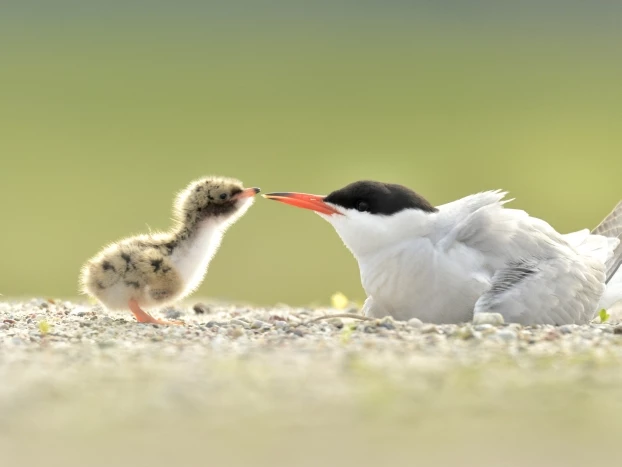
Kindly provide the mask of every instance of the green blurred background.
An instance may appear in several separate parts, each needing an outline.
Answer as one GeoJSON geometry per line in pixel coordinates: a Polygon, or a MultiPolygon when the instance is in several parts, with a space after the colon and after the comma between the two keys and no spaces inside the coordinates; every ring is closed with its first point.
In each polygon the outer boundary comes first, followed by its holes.
{"type": "MultiPolygon", "coordinates": [[[[0,8],[0,201],[2,208],[0,292],[6,296],[76,296],[79,266],[106,243],[132,233],[169,227],[172,195],[194,178],[208,174],[227,174],[266,191],[290,190],[326,193],[357,179],[368,178],[407,184],[437,205],[483,189],[504,188],[518,199],[512,204],[544,218],[563,231],[594,226],[622,196],[622,35],[620,2],[410,2],[397,0],[346,2],[150,2],[74,2],[4,2],[0,8]]],[[[230,230],[198,295],[263,304],[282,302],[293,304],[325,303],[337,289],[356,300],[364,299],[355,262],[328,224],[311,213],[260,199],[247,215],[230,230]]]]}

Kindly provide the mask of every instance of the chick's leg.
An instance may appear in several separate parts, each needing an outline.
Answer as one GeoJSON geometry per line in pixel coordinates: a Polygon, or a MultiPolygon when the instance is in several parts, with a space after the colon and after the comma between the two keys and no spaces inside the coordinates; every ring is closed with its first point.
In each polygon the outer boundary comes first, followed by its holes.
{"type": "MultiPolygon", "coordinates": [[[[184,286],[176,269],[169,259],[156,250],[146,250],[136,255],[134,262],[136,269],[135,273],[140,277],[139,283],[144,284],[144,288],[143,292],[149,296],[152,303],[159,303],[163,304],[173,299],[184,286]]],[[[132,311],[138,322],[169,325],[172,324],[184,324],[183,322],[177,321],[169,321],[157,319],[142,310],[136,300],[132,299],[129,303],[130,310],[132,311]]]]}
{"type": "Polygon", "coordinates": [[[136,300],[130,299],[128,303],[130,309],[139,323],[146,323],[166,325],[180,325],[184,323],[180,321],[169,321],[157,319],[153,317],[149,314],[140,308],[140,307],[136,300]]]}

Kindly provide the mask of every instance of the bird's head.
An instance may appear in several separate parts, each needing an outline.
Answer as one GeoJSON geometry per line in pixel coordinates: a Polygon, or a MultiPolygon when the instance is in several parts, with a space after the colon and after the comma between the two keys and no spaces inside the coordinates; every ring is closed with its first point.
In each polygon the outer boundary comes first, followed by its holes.
{"type": "Polygon", "coordinates": [[[364,180],[352,183],[325,196],[293,192],[268,193],[263,197],[298,207],[313,210],[333,226],[346,245],[357,257],[394,244],[411,235],[423,223],[428,215],[438,210],[421,196],[408,188],[401,185],[364,180]]]}
{"type": "Polygon", "coordinates": [[[236,179],[221,177],[207,177],[194,181],[178,194],[174,207],[174,213],[177,220],[188,225],[206,220],[212,220],[219,223],[231,223],[241,217],[252,204],[255,196],[261,190],[257,188],[244,188],[242,182],[236,179]]]}

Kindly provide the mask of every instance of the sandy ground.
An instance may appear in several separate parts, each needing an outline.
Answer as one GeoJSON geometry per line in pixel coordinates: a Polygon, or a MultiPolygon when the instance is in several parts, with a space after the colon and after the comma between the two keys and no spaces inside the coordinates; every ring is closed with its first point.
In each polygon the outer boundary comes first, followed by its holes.
{"type": "Polygon", "coordinates": [[[187,325],[171,327],[137,324],[129,314],[110,315],[89,304],[39,300],[0,302],[0,456],[2,466],[169,466],[176,463],[186,466],[349,466],[374,465],[547,466],[620,465],[618,444],[622,431],[622,329],[615,322],[585,326],[539,327],[482,324],[435,326],[418,322],[328,320],[309,323],[311,319],[337,311],[329,309],[252,308],[210,305],[197,315],[190,304],[167,312],[173,317],[179,316],[187,325]]]}

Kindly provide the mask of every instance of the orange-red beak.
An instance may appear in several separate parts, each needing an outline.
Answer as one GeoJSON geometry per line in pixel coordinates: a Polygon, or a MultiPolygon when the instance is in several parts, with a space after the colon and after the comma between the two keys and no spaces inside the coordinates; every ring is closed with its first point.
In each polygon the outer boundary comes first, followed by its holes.
{"type": "Polygon", "coordinates": [[[237,194],[235,197],[237,199],[252,197],[259,193],[260,192],[260,188],[254,187],[253,188],[249,188],[245,189],[237,194]]]}
{"type": "Polygon", "coordinates": [[[290,192],[280,192],[276,193],[272,193],[264,194],[263,197],[301,208],[312,210],[316,212],[329,215],[336,214],[341,214],[340,212],[328,204],[324,202],[324,196],[310,194],[290,192]]]}

